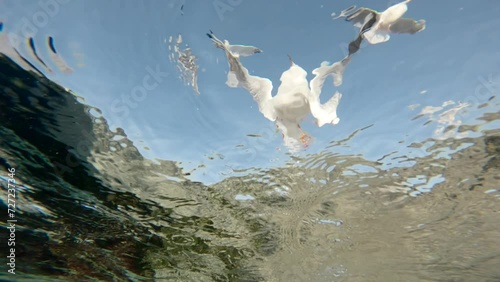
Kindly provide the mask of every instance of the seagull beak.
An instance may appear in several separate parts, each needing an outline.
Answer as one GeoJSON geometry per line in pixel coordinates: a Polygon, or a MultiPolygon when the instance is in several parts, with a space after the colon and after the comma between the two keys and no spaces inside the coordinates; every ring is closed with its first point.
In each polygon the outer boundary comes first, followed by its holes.
{"type": "Polygon", "coordinates": [[[254,52],[255,53],[262,53],[263,51],[263,50],[256,48],[254,52]]]}

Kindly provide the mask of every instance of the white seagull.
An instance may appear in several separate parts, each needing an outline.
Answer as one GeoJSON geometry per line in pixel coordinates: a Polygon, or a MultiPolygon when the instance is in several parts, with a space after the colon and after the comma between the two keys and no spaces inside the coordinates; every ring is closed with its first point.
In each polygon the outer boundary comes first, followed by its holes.
{"type": "Polygon", "coordinates": [[[345,16],[347,21],[353,22],[354,26],[360,28],[360,32],[367,41],[371,44],[376,44],[388,41],[390,38],[390,33],[403,34],[414,34],[425,29],[426,20],[421,20],[417,21],[410,18],[402,18],[408,9],[407,4],[412,0],[407,0],[391,6],[381,13],[367,8],[361,7],[349,15],[341,14],[341,16],[345,16]],[[368,21],[373,18],[372,22],[368,21]]]}
{"type": "Polygon", "coordinates": [[[322,126],[327,123],[336,124],[340,121],[336,113],[337,106],[342,95],[337,92],[331,99],[322,105],[319,98],[323,84],[328,76],[333,76],[335,85],[342,83],[341,76],[345,67],[350,62],[350,57],[331,65],[324,61],[319,68],[313,71],[314,77],[309,84],[307,80],[307,72],[292,61],[289,55],[290,65],[289,69],[283,72],[280,78],[281,83],[274,98],[272,94],[273,86],[271,80],[257,76],[250,75],[248,71],[241,63],[238,55],[233,53],[227,45],[210,33],[206,35],[214,41],[216,47],[224,50],[229,63],[230,70],[227,76],[227,86],[235,88],[240,87],[246,89],[252,96],[257,104],[261,113],[269,120],[276,122],[277,127],[281,130],[285,144],[292,152],[308,146],[312,139],[300,126],[301,121],[310,113],[317,119],[317,125],[322,126]]]}

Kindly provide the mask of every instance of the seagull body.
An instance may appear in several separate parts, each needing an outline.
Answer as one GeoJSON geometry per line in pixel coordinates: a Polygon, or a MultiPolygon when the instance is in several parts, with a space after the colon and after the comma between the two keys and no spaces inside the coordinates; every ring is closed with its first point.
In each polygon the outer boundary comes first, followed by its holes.
{"type": "Polygon", "coordinates": [[[311,139],[311,137],[301,129],[300,124],[305,117],[310,114],[309,95],[309,88],[306,76],[307,72],[299,66],[294,63],[290,57],[290,68],[281,74],[280,79],[281,83],[275,96],[271,100],[272,106],[276,113],[276,125],[281,130],[285,145],[290,148],[299,149],[301,145],[306,147],[311,139]]]}
{"type": "Polygon", "coordinates": [[[272,102],[274,108],[277,116],[284,120],[289,120],[298,123],[306,116],[310,113],[308,99],[309,88],[306,77],[308,73],[299,66],[292,62],[291,66],[287,71],[283,72],[280,79],[281,83],[278,89],[276,96],[273,97],[272,102]]]}
{"type": "Polygon", "coordinates": [[[285,145],[293,151],[307,146],[312,139],[307,133],[302,130],[300,123],[307,115],[312,114],[317,120],[317,124],[321,126],[328,123],[337,124],[339,120],[336,114],[336,108],[341,97],[340,93],[336,93],[329,101],[321,106],[319,98],[323,84],[328,76],[333,76],[335,85],[342,83],[341,75],[350,58],[330,65],[326,62],[312,72],[316,75],[309,84],[307,77],[307,72],[290,59],[290,68],[283,72],[280,78],[281,83],[274,98],[272,94],[273,85],[269,79],[251,75],[241,63],[238,55],[232,53],[229,47],[211,33],[207,35],[212,39],[216,47],[224,50],[229,63],[229,70],[226,84],[232,88],[240,87],[246,89],[252,96],[259,107],[259,111],[268,119],[275,122],[277,127],[281,130],[285,145]]]}

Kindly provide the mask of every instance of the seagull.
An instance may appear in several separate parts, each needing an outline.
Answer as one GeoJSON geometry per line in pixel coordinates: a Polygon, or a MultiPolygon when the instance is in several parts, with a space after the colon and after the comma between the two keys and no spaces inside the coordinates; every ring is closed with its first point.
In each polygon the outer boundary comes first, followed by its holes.
{"type": "Polygon", "coordinates": [[[216,37],[212,31],[210,29],[210,33],[207,33],[207,36],[213,41],[216,46],[219,45],[224,45],[233,55],[237,57],[242,56],[247,57],[245,56],[250,56],[254,54],[263,52],[262,50],[253,46],[239,45],[230,45],[228,41],[226,40],[222,41],[216,37]]]}
{"type": "Polygon", "coordinates": [[[334,83],[342,83],[336,76],[341,76],[346,65],[351,61],[349,57],[340,62],[330,65],[326,62],[313,71],[314,77],[309,84],[307,77],[307,72],[293,61],[289,54],[290,67],[280,77],[280,85],[275,96],[272,96],[273,85],[271,80],[249,74],[248,70],[243,66],[238,56],[232,53],[228,45],[217,39],[214,35],[209,34],[216,47],[221,49],[225,52],[229,65],[229,70],[226,83],[229,87],[235,88],[239,87],[247,90],[258,105],[260,112],[269,120],[275,122],[277,127],[282,133],[284,144],[292,151],[308,147],[313,139],[301,128],[300,124],[307,115],[312,114],[317,120],[318,127],[327,123],[336,124],[340,121],[336,114],[336,109],[341,97],[340,93],[336,93],[329,101],[322,105],[319,98],[323,84],[328,76],[334,76],[334,83]]]}
{"type": "Polygon", "coordinates": [[[352,22],[354,26],[360,29],[360,35],[371,44],[376,44],[388,41],[390,38],[390,33],[397,34],[414,34],[425,29],[426,20],[421,20],[417,21],[410,18],[402,18],[408,9],[407,4],[412,0],[407,0],[391,6],[381,13],[368,8],[361,7],[355,11],[349,14],[341,14],[341,16],[346,17],[346,21],[352,22]]]}

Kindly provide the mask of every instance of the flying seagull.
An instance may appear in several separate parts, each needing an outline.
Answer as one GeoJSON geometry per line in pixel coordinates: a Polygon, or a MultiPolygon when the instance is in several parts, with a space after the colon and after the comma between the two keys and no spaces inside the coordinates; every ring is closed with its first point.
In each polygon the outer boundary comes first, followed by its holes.
{"type": "MultiPolygon", "coordinates": [[[[347,21],[351,22],[354,26],[360,29],[360,34],[371,44],[376,44],[388,41],[390,38],[390,33],[397,34],[414,34],[425,29],[426,20],[416,20],[409,18],[402,18],[408,9],[407,4],[412,0],[407,0],[391,6],[384,11],[380,12],[367,8],[361,7],[353,12],[348,14],[344,13],[340,15],[345,17],[347,21]]],[[[350,8],[346,10],[353,11],[350,8]]]]}
{"type": "Polygon", "coordinates": [[[224,50],[229,64],[229,70],[226,84],[230,87],[235,88],[239,87],[247,90],[258,105],[260,112],[268,119],[275,122],[283,137],[285,145],[292,151],[307,147],[312,139],[300,126],[301,121],[310,113],[317,119],[317,124],[321,126],[328,123],[337,124],[339,120],[336,114],[336,109],[341,97],[340,93],[336,93],[329,101],[321,106],[319,98],[323,84],[328,76],[332,75],[337,83],[341,83],[341,79],[336,79],[335,76],[340,75],[349,61],[350,57],[340,62],[330,65],[326,62],[313,71],[314,77],[309,84],[307,77],[307,72],[299,66],[289,57],[290,65],[289,69],[283,72],[280,78],[281,83],[274,98],[272,94],[273,86],[271,80],[249,74],[248,70],[243,66],[238,56],[234,55],[228,46],[211,34],[210,38],[214,41],[216,47],[224,50]]]}

